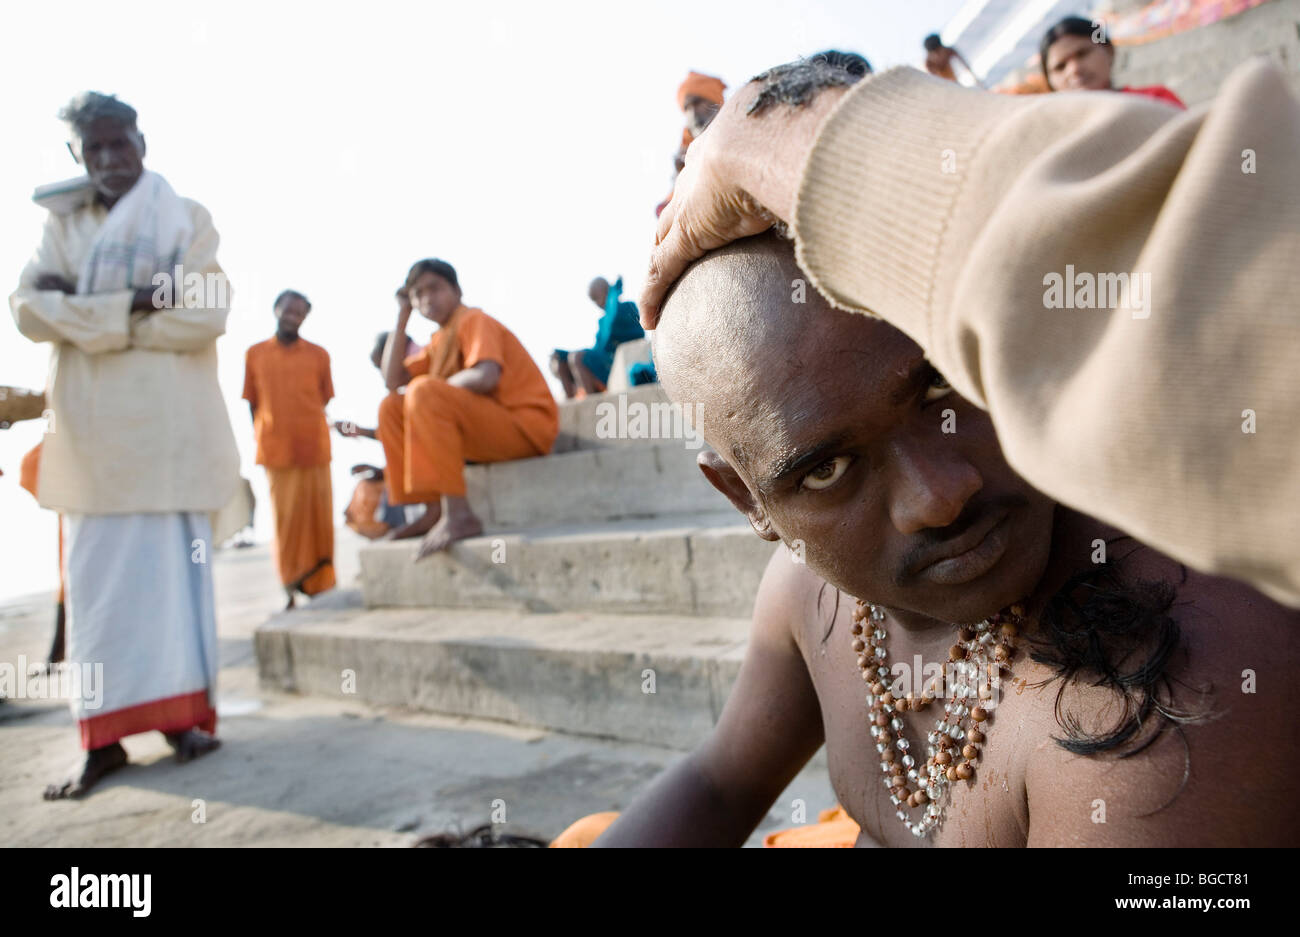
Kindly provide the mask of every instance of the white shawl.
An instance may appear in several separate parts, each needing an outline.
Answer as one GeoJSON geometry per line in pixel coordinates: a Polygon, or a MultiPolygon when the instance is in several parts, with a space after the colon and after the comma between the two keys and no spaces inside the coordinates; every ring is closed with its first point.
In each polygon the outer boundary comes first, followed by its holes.
{"type": "Polygon", "coordinates": [[[152,286],[154,275],[162,271],[170,274],[184,256],[194,238],[194,229],[187,206],[160,174],[146,170],[132,188],[114,204],[97,234],[79,272],[76,291],[81,295],[152,286]]]}

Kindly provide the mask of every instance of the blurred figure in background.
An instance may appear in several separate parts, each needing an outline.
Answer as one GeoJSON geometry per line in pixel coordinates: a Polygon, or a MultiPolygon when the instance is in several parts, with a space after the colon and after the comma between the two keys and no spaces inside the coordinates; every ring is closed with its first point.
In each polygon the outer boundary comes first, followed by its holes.
{"type": "Polygon", "coordinates": [[[163,177],[143,167],[146,146],[133,108],[112,96],[89,92],[74,99],[59,115],[71,129],[70,152],[87,176],[43,189],[37,202],[50,210],[40,242],[9,302],[19,333],[51,347],[49,402],[51,425],[43,441],[37,489],[42,506],[63,513],[66,519],[67,661],[112,675],[95,698],[86,692],[71,701],[86,758],[66,779],[45,789],[46,799],[82,796],[103,776],[128,761],[120,738],[154,729],[163,732],[181,762],[215,750],[217,645],[211,565],[212,533],[209,515],[228,503],[238,485],[238,453],[217,378],[216,339],[225,332],[230,289],[216,257],[219,238],[207,209],[177,195],[163,177]]]}
{"type": "Polygon", "coordinates": [[[329,471],[330,443],[324,408],[334,395],[328,351],[299,337],[299,329],[310,312],[312,304],[298,291],[284,290],[273,303],[278,327],[273,337],[248,349],[243,397],[248,401],[257,443],[257,462],[267,470],[275,528],[275,553],[277,569],[287,597],[286,610],[295,607],[295,593],[311,596],[334,587],[332,490],[329,471]]]}
{"type": "MultiPolygon", "coordinates": [[[[388,500],[384,468],[362,462],[352,466],[350,472],[358,481],[344,514],[345,525],[367,539],[380,539],[393,530],[419,518],[422,509],[418,506],[391,505],[388,500]]],[[[378,441],[377,430],[359,426],[349,421],[336,421],[333,426],[345,438],[366,438],[378,441]]],[[[370,356],[371,363],[383,374],[383,355],[391,332],[385,331],[378,334],[370,356]]],[[[406,335],[404,357],[411,357],[420,351],[419,345],[406,335]]],[[[396,294],[401,308],[409,315],[410,306],[404,286],[396,294]]]]}
{"type": "Polygon", "coordinates": [[[938,34],[931,34],[924,39],[924,47],[926,51],[925,69],[931,74],[949,81],[958,82],[958,78],[953,68],[954,60],[962,65],[975,86],[983,87],[983,84],[961,54],[954,48],[945,46],[938,34]]]}
{"type": "MultiPolygon", "coordinates": [[[[680,145],[674,159],[674,179],[684,166],[686,150],[694,139],[703,133],[724,102],[725,83],[719,78],[691,71],[679,87],[677,94],[678,108],[684,113],[686,120],[680,145]]],[[[671,192],[655,209],[656,218],[671,198],[671,192]]]]}
{"type": "Polygon", "coordinates": [[[1040,43],[1040,58],[1044,79],[1052,91],[1079,90],[1111,90],[1148,96],[1185,110],[1185,105],[1171,90],[1162,85],[1113,88],[1111,75],[1115,49],[1106,36],[1104,25],[1078,16],[1070,16],[1053,25],[1044,35],[1040,43]]]}
{"type": "Polygon", "coordinates": [[[639,321],[639,312],[635,303],[622,299],[623,281],[620,276],[612,287],[603,277],[597,277],[589,283],[588,296],[602,312],[595,341],[592,347],[580,351],[570,352],[558,349],[553,352],[550,362],[552,373],[560,380],[567,399],[604,391],[608,383],[616,349],[620,344],[642,338],[646,335],[639,321]]]}
{"type": "Polygon", "coordinates": [[[468,503],[463,469],[466,461],[493,462],[541,456],[549,453],[558,434],[558,409],[545,378],[517,337],[504,325],[480,309],[464,306],[456,270],[444,260],[426,258],[413,264],[406,280],[411,304],[401,309],[383,356],[385,381],[390,393],[380,405],[378,435],[385,451],[390,502],[400,505],[425,505],[420,519],[389,533],[393,539],[422,536],[416,560],[483,532],[482,523],[468,503]],[[403,348],[411,307],[440,327],[428,345],[416,355],[403,359],[403,348]]]}
{"type": "MultiPolygon", "coordinates": [[[[45,413],[45,393],[4,386],[0,386],[0,430],[8,429],[16,422],[36,419],[45,413]]],[[[59,586],[55,607],[55,632],[46,662],[47,666],[62,662],[64,658],[65,626],[65,588],[63,566],[63,527],[61,515],[56,515],[56,526],[58,534],[58,552],[59,586]]],[[[42,443],[38,443],[22,457],[18,484],[39,502],[38,491],[39,466],[42,443]]]]}

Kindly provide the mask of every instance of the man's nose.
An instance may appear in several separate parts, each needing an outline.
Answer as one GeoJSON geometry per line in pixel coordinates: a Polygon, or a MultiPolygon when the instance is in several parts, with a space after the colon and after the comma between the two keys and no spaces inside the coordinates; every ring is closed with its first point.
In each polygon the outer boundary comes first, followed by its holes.
{"type": "Polygon", "coordinates": [[[890,507],[891,522],[900,533],[910,535],[926,528],[944,528],[955,522],[968,502],[984,486],[981,474],[967,459],[944,443],[937,443],[932,438],[901,442],[894,447],[894,465],[890,507]]]}

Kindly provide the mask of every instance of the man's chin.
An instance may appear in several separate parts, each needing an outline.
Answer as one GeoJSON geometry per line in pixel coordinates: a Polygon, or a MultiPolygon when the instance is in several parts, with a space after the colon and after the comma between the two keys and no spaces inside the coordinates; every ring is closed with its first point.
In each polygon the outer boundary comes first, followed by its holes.
{"type": "Polygon", "coordinates": [[[1039,575],[1026,576],[1023,568],[994,568],[980,579],[965,584],[949,586],[919,585],[908,590],[905,607],[927,617],[956,624],[971,624],[982,621],[1014,604],[1024,601],[1034,591],[1039,575]]]}

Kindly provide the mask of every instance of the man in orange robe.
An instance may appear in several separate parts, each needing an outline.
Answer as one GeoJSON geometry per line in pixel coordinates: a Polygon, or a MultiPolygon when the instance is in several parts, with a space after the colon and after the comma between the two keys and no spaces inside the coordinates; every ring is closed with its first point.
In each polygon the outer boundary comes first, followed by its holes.
{"type": "MultiPolygon", "coordinates": [[[[679,87],[677,93],[677,105],[687,118],[680,146],[674,158],[674,179],[684,166],[685,154],[692,141],[702,133],[724,103],[725,83],[719,78],[691,71],[679,87]]],[[[672,197],[672,192],[656,207],[655,214],[659,216],[672,197]]]]}
{"type": "Polygon", "coordinates": [[[411,308],[403,306],[383,354],[385,380],[390,393],[380,405],[377,434],[385,449],[390,503],[396,505],[423,503],[426,507],[423,517],[390,533],[391,539],[424,536],[417,559],[482,532],[482,523],[468,505],[463,469],[466,460],[482,463],[541,456],[549,452],[558,433],[558,408],[542,373],[514,334],[483,310],[464,306],[455,270],[443,260],[425,259],[412,266],[406,282],[412,307],[441,327],[426,348],[403,360],[402,349],[411,308]]]}
{"type": "Polygon", "coordinates": [[[287,289],[274,302],[278,328],[275,337],[251,347],[246,354],[246,375],[243,396],[249,402],[257,443],[257,463],[267,468],[275,526],[275,552],[278,571],[288,597],[287,608],[294,608],[296,591],[310,596],[334,587],[332,494],[329,467],[331,451],[324,406],[334,395],[327,351],[299,337],[298,330],[312,307],[303,294],[287,289]]]}

